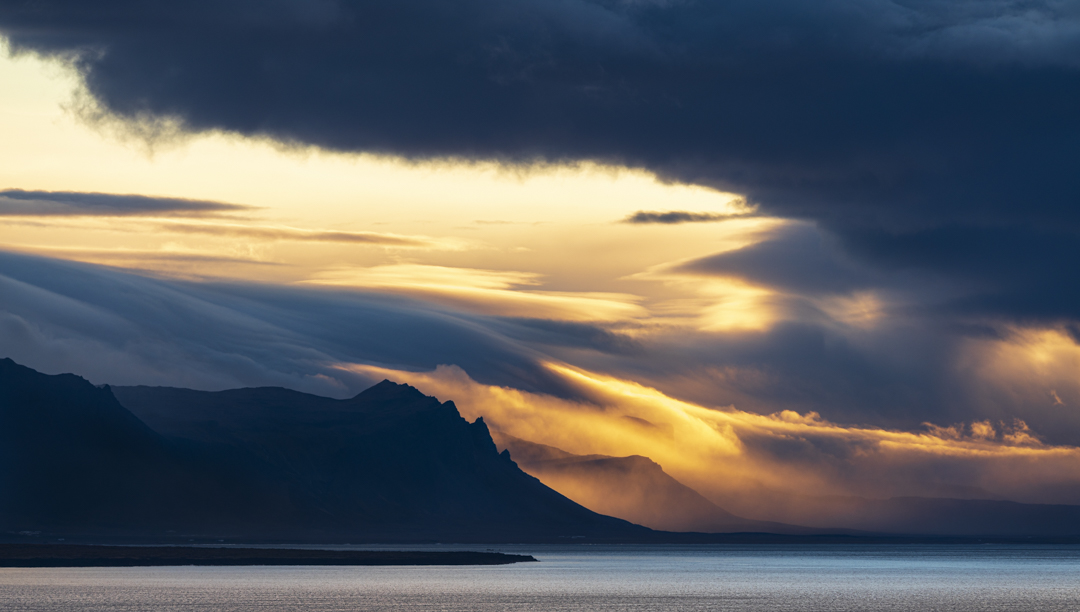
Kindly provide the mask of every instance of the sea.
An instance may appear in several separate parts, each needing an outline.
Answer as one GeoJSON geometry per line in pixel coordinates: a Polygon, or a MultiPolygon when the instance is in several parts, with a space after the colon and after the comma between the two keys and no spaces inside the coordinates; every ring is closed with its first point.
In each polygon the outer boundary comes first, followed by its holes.
{"type": "Polygon", "coordinates": [[[393,549],[490,550],[534,555],[540,562],[498,566],[432,567],[219,567],[0,569],[0,610],[7,612],[38,611],[212,611],[216,612],[413,610],[478,612],[522,610],[565,611],[790,611],[1049,612],[1080,611],[1080,546],[975,544],[953,545],[899,544],[891,545],[712,545],[690,546],[591,545],[558,546],[550,545],[388,547],[393,549]]]}

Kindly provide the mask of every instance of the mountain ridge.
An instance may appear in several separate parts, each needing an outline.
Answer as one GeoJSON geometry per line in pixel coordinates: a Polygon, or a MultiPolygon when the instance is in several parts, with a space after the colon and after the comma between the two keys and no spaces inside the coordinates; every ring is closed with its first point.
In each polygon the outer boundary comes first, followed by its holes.
{"type": "Polygon", "coordinates": [[[563,537],[634,538],[650,530],[587,510],[544,486],[497,452],[484,421],[466,422],[451,402],[441,402],[407,386],[383,382],[348,400],[335,400],[274,388],[210,392],[157,388],[97,387],[74,375],[48,376],[6,360],[0,362],[0,488],[0,531],[50,534],[76,537],[215,538],[294,541],[423,541],[436,540],[509,541],[556,540],[563,537]]]}

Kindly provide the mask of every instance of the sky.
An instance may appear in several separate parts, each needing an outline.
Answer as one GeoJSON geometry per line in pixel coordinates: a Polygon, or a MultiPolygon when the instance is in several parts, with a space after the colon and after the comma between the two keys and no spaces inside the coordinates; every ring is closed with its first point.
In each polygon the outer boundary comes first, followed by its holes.
{"type": "Polygon", "coordinates": [[[1080,134],[1080,3],[1066,0],[888,0],[766,1],[622,0],[315,1],[146,3],[0,2],[0,355],[49,373],[76,372],[97,384],[182,386],[212,390],[266,384],[344,398],[385,377],[414,385],[515,436],[585,454],[645,454],[710,498],[755,514],[754,492],[869,496],[922,495],[1080,503],[1080,134]]]}

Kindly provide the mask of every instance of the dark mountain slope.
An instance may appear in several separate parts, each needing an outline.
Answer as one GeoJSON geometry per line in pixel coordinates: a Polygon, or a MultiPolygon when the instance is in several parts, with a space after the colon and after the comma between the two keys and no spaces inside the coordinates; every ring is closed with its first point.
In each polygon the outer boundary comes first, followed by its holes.
{"type": "Polygon", "coordinates": [[[98,388],[74,375],[47,376],[3,358],[0,362],[0,531],[42,530],[115,535],[133,530],[156,535],[175,531],[236,530],[243,524],[236,517],[269,518],[258,510],[271,507],[286,513],[289,507],[249,464],[225,450],[168,440],[152,431],[118,403],[108,388],[98,388]]]}
{"type": "Polygon", "coordinates": [[[483,420],[468,424],[450,401],[443,403],[407,386],[384,381],[349,400],[335,400],[274,388],[244,389],[214,393],[166,388],[133,387],[112,389],[120,401],[155,431],[167,436],[239,449],[268,464],[287,479],[293,498],[313,512],[304,525],[305,537],[325,537],[332,533],[355,540],[382,540],[462,538],[476,540],[535,540],[579,536],[625,538],[649,532],[645,529],[589,511],[552,490],[519,469],[506,455],[499,455],[483,420]]]}
{"type": "Polygon", "coordinates": [[[577,536],[595,539],[636,539],[652,531],[584,509],[523,472],[505,455],[499,455],[482,420],[468,424],[450,402],[442,403],[407,386],[384,382],[349,400],[339,401],[278,389],[248,389],[214,394],[177,389],[96,387],[74,375],[48,376],[0,359],[0,535],[41,531],[51,537],[139,540],[232,539],[254,541],[548,541],[577,536]],[[137,411],[138,417],[118,402],[117,395],[137,411]]]}

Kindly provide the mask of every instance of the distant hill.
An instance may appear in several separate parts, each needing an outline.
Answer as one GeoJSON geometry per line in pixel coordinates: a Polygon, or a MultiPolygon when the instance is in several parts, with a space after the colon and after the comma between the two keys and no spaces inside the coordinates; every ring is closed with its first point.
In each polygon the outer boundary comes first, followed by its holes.
{"type": "Polygon", "coordinates": [[[768,519],[781,521],[798,519],[802,524],[822,528],[838,525],[866,532],[900,535],[1027,538],[1056,537],[1080,537],[1080,505],[1029,504],[1002,500],[917,497],[898,497],[887,499],[871,499],[856,497],[793,496],[777,492],[763,494],[758,492],[752,508],[768,519]]]}
{"type": "Polygon", "coordinates": [[[600,513],[625,519],[634,523],[665,531],[713,533],[750,532],[788,534],[815,534],[823,531],[773,522],[749,520],[730,513],[666,473],[660,465],[644,456],[613,457],[602,455],[575,455],[554,447],[520,439],[496,430],[493,435],[497,445],[509,451],[512,458],[526,471],[558,491],[600,513]]]}
{"type": "Polygon", "coordinates": [[[426,397],[413,388],[385,381],[349,400],[334,400],[271,387],[212,393],[166,388],[99,388],[74,375],[48,376],[0,359],[0,532],[34,532],[81,537],[152,539],[211,538],[284,541],[561,541],[565,539],[634,539],[650,530],[586,510],[521,471],[506,455],[499,455],[483,421],[465,422],[452,403],[426,397]]]}

